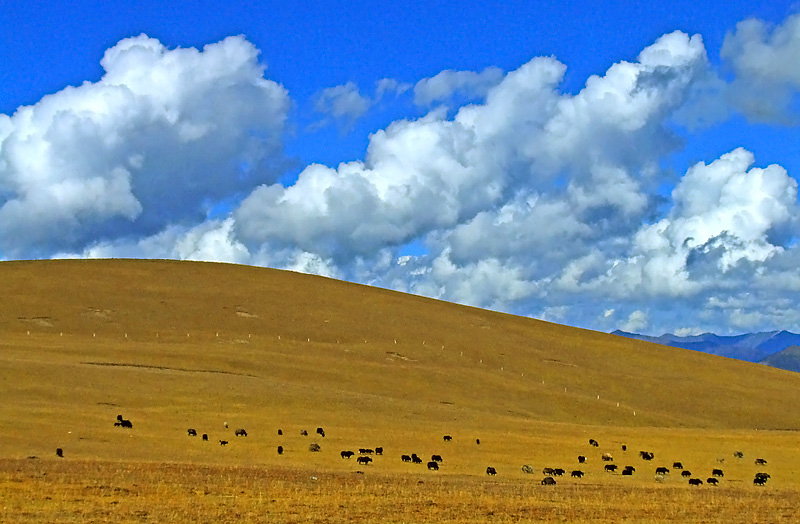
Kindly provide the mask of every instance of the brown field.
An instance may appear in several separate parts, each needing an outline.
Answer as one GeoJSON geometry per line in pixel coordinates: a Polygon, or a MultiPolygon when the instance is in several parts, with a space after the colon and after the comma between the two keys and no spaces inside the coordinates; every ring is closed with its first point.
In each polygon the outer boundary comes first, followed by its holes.
{"type": "Polygon", "coordinates": [[[800,375],[771,368],[307,275],[222,264],[152,261],[0,262],[0,522],[510,522],[533,521],[594,522],[797,522],[800,518],[800,375]],[[656,483],[655,466],[671,466],[677,460],[704,482],[714,467],[726,471],[718,486],[691,487],[676,469],[656,483]],[[381,446],[386,450],[368,466],[340,458],[339,451],[381,446]],[[400,461],[400,455],[415,453],[427,462],[434,453],[444,458],[439,471],[400,461]],[[604,472],[600,454],[613,453],[615,465],[637,467],[633,477],[604,472]],[[556,486],[540,486],[544,466],[567,470],[556,486]],[[118,413],[133,421],[133,429],[113,427],[118,413]],[[772,475],[766,486],[752,486],[757,471],[772,475]],[[209,443],[186,435],[189,427],[209,435],[209,443]],[[655,452],[654,461],[641,460],[638,450],[655,452]],[[578,467],[586,473],[582,480],[568,477],[578,467]],[[235,428],[247,428],[248,437],[234,437],[235,428]],[[485,476],[486,466],[496,467],[497,477],[485,476]],[[531,464],[535,474],[522,473],[521,465],[531,464]],[[766,467],[753,464],[759,456],[768,460],[766,467]],[[578,466],[577,455],[588,456],[587,464],[578,466]],[[311,442],[320,444],[320,452],[309,452],[311,442]],[[313,433],[324,426],[325,438],[313,433]]]}

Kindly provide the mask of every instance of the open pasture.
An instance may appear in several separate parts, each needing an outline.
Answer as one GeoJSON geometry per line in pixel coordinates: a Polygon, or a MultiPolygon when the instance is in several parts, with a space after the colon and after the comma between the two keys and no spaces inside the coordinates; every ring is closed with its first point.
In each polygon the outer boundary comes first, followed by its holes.
{"type": "Polygon", "coordinates": [[[0,263],[0,397],[0,522],[103,522],[344,521],[419,522],[616,521],[793,522],[800,518],[799,375],[766,367],[305,275],[225,265],[146,261],[55,261],[0,263]],[[564,469],[555,486],[541,486],[545,468],[564,469]],[[357,463],[360,448],[380,448],[369,463],[357,463]],[[752,485],[758,471],[771,475],[764,486],[752,485]],[[706,484],[714,469],[724,470],[715,487],[706,484]],[[433,455],[443,457],[436,471],[426,468],[433,455]],[[133,428],[116,426],[118,414],[131,421],[133,428]],[[703,486],[689,486],[688,478],[701,478],[703,486]],[[656,467],[667,467],[669,474],[655,476],[656,467]],[[636,468],[632,475],[621,474],[626,465],[636,468]],[[419,464],[400,459],[418,454],[419,464]]]}

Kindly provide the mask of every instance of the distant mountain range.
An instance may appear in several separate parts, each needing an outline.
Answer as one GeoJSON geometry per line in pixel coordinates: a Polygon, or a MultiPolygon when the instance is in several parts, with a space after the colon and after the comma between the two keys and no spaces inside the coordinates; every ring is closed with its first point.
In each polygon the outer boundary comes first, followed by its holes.
{"type": "Polygon", "coordinates": [[[683,337],[671,334],[666,334],[656,337],[616,330],[612,334],[629,338],[637,339],[674,347],[684,348],[730,358],[768,365],[773,367],[795,371],[800,371],[800,335],[786,331],[777,331],[745,334],[733,336],[720,336],[712,333],[683,337]]]}

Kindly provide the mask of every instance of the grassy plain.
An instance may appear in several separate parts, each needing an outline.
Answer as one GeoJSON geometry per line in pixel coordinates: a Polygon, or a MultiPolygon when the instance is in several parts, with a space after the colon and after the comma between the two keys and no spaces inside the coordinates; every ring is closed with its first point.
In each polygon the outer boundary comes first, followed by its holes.
{"type": "Polygon", "coordinates": [[[0,522],[295,522],[304,521],[445,522],[594,521],[797,522],[800,518],[800,375],[771,368],[312,276],[232,265],[155,261],[0,262],[0,522]],[[718,467],[726,472],[718,487],[690,487],[676,470],[658,483],[653,470],[679,460],[703,481],[718,467]],[[367,466],[339,458],[340,450],[381,446],[386,450],[367,466]],[[559,478],[557,486],[540,486],[542,467],[584,470],[583,479],[559,478]],[[443,455],[438,473],[400,460],[400,454],[443,455]],[[600,453],[613,453],[616,465],[637,467],[632,478],[604,472],[600,453]],[[772,477],[764,488],[751,485],[755,471],[768,471],[772,477]],[[112,426],[118,413],[133,421],[132,430],[112,426]],[[208,443],[186,434],[189,426],[210,436],[208,443]],[[638,450],[654,451],[654,461],[641,460],[638,450]],[[520,471],[523,463],[535,467],[533,476],[520,471]],[[497,468],[497,477],[485,476],[487,465],[497,468]],[[310,442],[320,443],[321,452],[308,452],[310,442]],[[248,437],[233,436],[239,427],[247,429],[248,437]],[[767,467],[753,464],[758,456],[768,460],[767,467]],[[313,434],[316,427],[325,427],[325,438],[313,434]],[[576,456],[587,455],[587,463],[579,467],[576,456]],[[588,446],[589,437],[599,440],[599,448],[588,446]],[[64,450],[64,459],[54,457],[57,446],[64,450]]]}

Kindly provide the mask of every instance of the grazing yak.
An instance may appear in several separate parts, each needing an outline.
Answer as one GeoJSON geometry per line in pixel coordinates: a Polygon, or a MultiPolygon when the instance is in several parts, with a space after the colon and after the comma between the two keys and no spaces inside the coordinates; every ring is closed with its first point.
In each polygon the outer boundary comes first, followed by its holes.
{"type": "Polygon", "coordinates": [[[607,472],[614,472],[617,470],[617,466],[613,464],[608,464],[604,466],[604,470],[607,472]]]}
{"type": "Polygon", "coordinates": [[[534,472],[533,466],[526,464],[521,467],[521,469],[522,471],[527,474],[533,474],[534,472]]]}
{"type": "Polygon", "coordinates": [[[283,447],[279,445],[277,448],[277,452],[279,455],[283,454],[283,447]]]}
{"type": "Polygon", "coordinates": [[[190,428],[187,430],[188,436],[196,437],[197,435],[196,429],[190,428]]]}
{"type": "Polygon", "coordinates": [[[476,444],[479,445],[481,444],[479,443],[481,443],[479,438],[476,438],[476,444]]]}
{"type": "Polygon", "coordinates": [[[495,468],[490,466],[486,468],[486,474],[490,476],[494,476],[497,475],[497,472],[495,468]]]}
{"type": "Polygon", "coordinates": [[[761,458],[757,458],[755,461],[755,464],[758,465],[767,465],[767,461],[765,459],[761,458]]]}
{"type": "Polygon", "coordinates": [[[573,470],[571,473],[571,477],[576,478],[581,478],[585,475],[584,474],[581,470],[573,470]]]}
{"type": "Polygon", "coordinates": [[[355,453],[352,451],[347,450],[345,451],[341,451],[341,453],[340,454],[342,459],[350,459],[355,453]]]}
{"type": "Polygon", "coordinates": [[[401,456],[401,460],[404,462],[411,462],[412,460],[411,456],[404,454],[402,455],[401,456]]]}
{"type": "Polygon", "coordinates": [[[373,454],[374,452],[374,450],[369,448],[359,448],[359,453],[363,455],[366,454],[373,454]]]}
{"type": "Polygon", "coordinates": [[[323,428],[321,427],[317,427],[316,429],[316,433],[322,437],[324,438],[325,437],[325,433],[323,428]]]}
{"type": "Polygon", "coordinates": [[[278,429],[277,432],[278,435],[281,436],[283,435],[282,429],[278,429]]]}
{"type": "Polygon", "coordinates": [[[208,434],[203,433],[205,434],[202,435],[202,440],[204,441],[208,441],[208,434]]]}
{"type": "Polygon", "coordinates": [[[582,464],[585,463],[587,457],[580,455],[578,457],[578,462],[582,464]]]}
{"type": "Polygon", "coordinates": [[[423,462],[421,458],[418,455],[414,453],[413,455],[412,453],[411,459],[412,463],[416,464],[420,464],[423,462]]]}
{"type": "Polygon", "coordinates": [[[712,472],[712,476],[717,477],[724,477],[724,473],[722,469],[713,469],[712,472]]]}
{"type": "Polygon", "coordinates": [[[736,451],[733,453],[734,457],[739,458],[741,459],[744,456],[742,452],[740,451],[736,451]]]}
{"type": "Polygon", "coordinates": [[[228,444],[228,441],[226,440],[219,440],[219,444],[222,446],[224,446],[228,444]]]}
{"type": "Polygon", "coordinates": [[[692,473],[688,470],[684,470],[681,472],[681,476],[686,477],[691,477],[692,473]]]}
{"type": "Polygon", "coordinates": [[[672,467],[674,468],[672,469],[683,469],[683,466],[681,462],[674,462],[672,467]]]}
{"type": "Polygon", "coordinates": [[[693,478],[689,479],[689,484],[698,486],[703,484],[703,482],[701,479],[697,478],[693,478]]]}
{"type": "Polygon", "coordinates": [[[357,459],[357,463],[367,465],[373,461],[374,460],[370,457],[366,456],[359,456],[357,459]]]}
{"type": "Polygon", "coordinates": [[[433,470],[438,471],[439,467],[438,463],[435,461],[429,461],[427,464],[427,469],[429,470],[433,470]]]}
{"type": "Polygon", "coordinates": [[[542,474],[550,476],[554,475],[555,470],[553,469],[555,468],[546,467],[542,469],[542,474]]]}
{"type": "Polygon", "coordinates": [[[443,462],[443,460],[441,456],[437,454],[433,454],[431,457],[431,461],[439,462],[443,462]]]}
{"type": "Polygon", "coordinates": [[[665,467],[661,466],[663,467],[657,467],[655,471],[656,475],[665,475],[669,474],[669,469],[665,467]]]}
{"type": "Polygon", "coordinates": [[[244,428],[240,428],[235,430],[235,436],[239,437],[240,436],[247,437],[247,433],[245,429],[244,428]]]}
{"type": "Polygon", "coordinates": [[[114,424],[115,427],[130,428],[134,427],[133,426],[131,421],[127,419],[124,419],[122,415],[118,413],[116,421],[114,424]]]}
{"type": "Polygon", "coordinates": [[[595,439],[591,438],[589,440],[589,444],[594,447],[598,447],[599,445],[599,444],[595,439]]]}
{"type": "Polygon", "coordinates": [[[609,462],[614,460],[612,455],[609,453],[604,453],[601,458],[602,458],[603,461],[609,462]]]}
{"type": "Polygon", "coordinates": [[[443,437],[443,441],[448,442],[452,441],[452,436],[448,435],[444,435],[443,437]]]}
{"type": "Polygon", "coordinates": [[[300,431],[301,436],[308,436],[308,431],[304,429],[300,431]]]}
{"type": "Polygon", "coordinates": [[[541,484],[542,485],[556,485],[556,481],[554,478],[550,477],[546,477],[542,479],[541,484]]]}
{"type": "Polygon", "coordinates": [[[383,451],[383,447],[376,447],[375,450],[375,454],[378,455],[382,455],[384,450],[383,451]]]}
{"type": "Polygon", "coordinates": [[[321,450],[321,446],[318,443],[314,442],[309,445],[309,451],[312,452],[318,452],[321,450]]]}
{"type": "Polygon", "coordinates": [[[627,466],[623,469],[622,474],[622,475],[629,476],[633,475],[634,471],[635,473],[635,468],[632,466],[627,466]]]}
{"type": "Polygon", "coordinates": [[[642,459],[650,461],[654,458],[654,453],[647,451],[640,451],[639,454],[642,459]]]}
{"type": "Polygon", "coordinates": [[[710,485],[718,485],[718,481],[717,478],[713,477],[709,477],[706,482],[710,485]]]}
{"type": "Polygon", "coordinates": [[[753,483],[755,485],[765,485],[767,481],[770,477],[770,474],[760,472],[755,475],[753,483]]]}
{"type": "Polygon", "coordinates": [[[627,446],[624,444],[622,444],[621,448],[623,452],[626,452],[627,450],[627,446]]]}
{"type": "Polygon", "coordinates": [[[62,448],[57,448],[56,451],[56,456],[63,458],[63,452],[62,448]]]}

